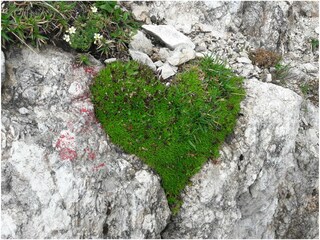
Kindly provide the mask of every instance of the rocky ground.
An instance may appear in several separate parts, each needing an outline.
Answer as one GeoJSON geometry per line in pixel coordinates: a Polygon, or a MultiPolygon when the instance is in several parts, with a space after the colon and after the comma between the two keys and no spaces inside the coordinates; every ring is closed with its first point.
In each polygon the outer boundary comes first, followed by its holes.
{"type": "Polygon", "coordinates": [[[205,54],[213,54],[220,57],[237,73],[245,78],[246,97],[241,106],[241,112],[234,133],[221,148],[221,158],[205,164],[199,173],[194,176],[183,194],[183,206],[176,216],[171,216],[159,177],[137,158],[124,154],[110,142],[95,119],[88,86],[102,64],[92,58],[93,67],[78,67],[74,65],[75,56],[51,46],[37,54],[27,49],[12,48],[5,52],[6,61],[5,65],[6,75],[2,88],[1,146],[2,150],[2,238],[248,238],[318,238],[318,173],[319,120],[318,115],[318,52],[311,48],[310,39],[319,39],[318,2],[240,2],[142,2],[121,4],[134,14],[135,18],[144,22],[142,29],[132,40],[129,51],[132,57],[150,66],[168,85],[182,64],[205,54]],[[290,68],[286,75],[279,77],[274,67],[264,68],[256,66],[250,58],[250,52],[259,47],[278,52],[283,56],[283,64],[289,64],[290,68]]]}

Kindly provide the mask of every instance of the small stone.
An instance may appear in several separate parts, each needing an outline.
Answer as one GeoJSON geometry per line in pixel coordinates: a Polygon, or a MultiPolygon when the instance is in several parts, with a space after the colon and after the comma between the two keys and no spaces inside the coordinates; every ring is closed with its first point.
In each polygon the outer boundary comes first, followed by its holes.
{"type": "Polygon", "coordinates": [[[166,62],[162,67],[158,68],[158,72],[162,73],[161,74],[161,77],[164,79],[166,79],[176,74],[176,73],[178,69],[177,67],[172,66],[168,63],[166,62]]]}
{"type": "Polygon", "coordinates": [[[268,82],[272,82],[272,76],[269,72],[269,74],[266,74],[265,81],[268,82]]]}
{"type": "Polygon", "coordinates": [[[150,18],[150,19],[152,23],[156,23],[157,21],[157,20],[156,16],[152,15],[150,18]]]}
{"type": "Polygon", "coordinates": [[[176,30],[173,26],[169,25],[143,25],[142,28],[150,34],[157,38],[161,41],[172,50],[174,50],[177,46],[182,45],[187,45],[191,48],[194,49],[195,47],[194,43],[186,36],[180,32],[176,30]]]}
{"type": "Polygon", "coordinates": [[[236,60],[238,61],[236,62],[248,64],[252,64],[251,60],[249,58],[245,57],[238,57],[236,60]]]}
{"type": "Polygon", "coordinates": [[[307,64],[303,64],[302,67],[307,73],[317,73],[318,71],[318,67],[310,63],[305,63],[307,64]]]}
{"type": "Polygon", "coordinates": [[[18,109],[18,110],[20,114],[24,115],[29,113],[29,110],[27,108],[23,107],[21,108],[18,109]]]}
{"type": "Polygon", "coordinates": [[[177,66],[189,61],[190,60],[194,59],[196,55],[194,50],[188,47],[178,47],[180,48],[176,48],[172,54],[167,60],[171,65],[176,66],[177,66]]]}
{"type": "Polygon", "coordinates": [[[152,41],[148,39],[143,32],[139,31],[138,31],[136,35],[133,36],[131,41],[129,45],[130,48],[134,50],[142,52],[148,55],[150,55],[152,52],[153,46],[151,42],[152,41]]]}
{"type": "Polygon", "coordinates": [[[159,67],[163,66],[163,62],[159,60],[160,61],[156,61],[154,64],[157,66],[155,67],[159,67]]]}
{"type": "Polygon", "coordinates": [[[197,46],[195,49],[195,51],[200,52],[205,52],[207,49],[204,43],[203,42],[204,46],[202,45],[197,46]]]}
{"type": "Polygon", "coordinates": [[[203,53],[196,52],[196,58],[201,58],[205,57],[205,54],[203,53]]]}
{"type": "Polygon", "coordinates": [[[247,53],[245,52],[240,52],[240,56],[245,58],[249,58],[247,53]]]}
{"type": "Polygon", "coordinates": [[[250,69],[246,69],[246,68],[242,70],[241,74],[244,78],[245,77],[249,76],[250,72],[250,69]]]}
{"type": "Polygon", "coordinates": [[[152,61],[148,55],[142,52],[129,49],[129,52],[133,60],[135,60],[150,67],[153,71],[156,71],[156,67],[154,63],[152,61]]]}
{"type": "Polygon", "coordinates": [[[115,58],[110,58],[108,59],[107,59],[103,62],[106,64],[107,64],[118,60],[115,58]]]}
{"type": "Polygon", "coordinates": [[[159,53],[158,52],[160,59],[160,60],[165,61],[166,61],[166,59],[170,57],[171,53],[170,55],[170,50],[167,48],[160,48],[159,53]]]}

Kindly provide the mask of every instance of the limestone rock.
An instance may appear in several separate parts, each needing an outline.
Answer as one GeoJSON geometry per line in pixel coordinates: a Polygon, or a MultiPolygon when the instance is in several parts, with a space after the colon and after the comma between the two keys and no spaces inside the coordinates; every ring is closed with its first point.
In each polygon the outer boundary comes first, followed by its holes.
{"type": "Polygon", "coordinates": [[[195,58],[196,56],[195,51],[192,49],[188,47],[183,46],[181,47],[177,47],[171,54],[171,55],[167,60],[171,65],[176,66],[180,65],[189,61],[195,58]]]}
{"type": "Polygon", "coordinates": [[[193,42],[186,36],[180,32],[176,30],[173,26],[169,25],[143,25],[142,28],[150,34],[157,38],[161,41],[168,47],[172,50],[173,50],[180,45],[184,45],[188,46],[194,50],[195,46],[193,42]]]}
{"type": "Polygon", "coordinates": [[[167,48],[160,48],[159,50],[159,54],[158,52],[160,59],[161,60],[165,62],[167,58],[169,58],[171,54],[171,51],[167,48]]]}
{"type": "Polygon", "coordinates": [[[129,45],[130,48],[134,50],[142,52],[148,55],[151,55],[153,46],[150,40],[146,37],[144,33],[140,31],[138,31],[136,35],[133,36],[131,41],[129,45]]]}
{"type": "Polygon", "coordinates": [[[318,117],[314,108],[309,113],[307,122],[316,121],[311,127],[312,131],[298,131],[302,114],[306,109],[302,104],[302,99],[292,91],[272,84],[262,83],[256,80],[246,80],[245,85],[248,97],[242,102],[242,114],[235,129],[233,138],[222,146],[220,158],[209,162],[191,180],[192,184],[186,188],[183,199],[182,209],[168,226],[162,235],[163,238],[286,238],[317,238],[318,231],[317,204],[318,189],[317,185],[318,163],[318,128],[318,117]],[[301,141],[307,134],[309,139],[298,148],[299,158],[295,154],[297,143],[301,141]],[[306,148],[305,144],[311,144],[306,148]],[[315,197],[312,197],[312,190],[315,197]]]}
{"type": "Polygon", "coordinates": [[[5,82],[5,72],[6,74],[5,67],[5,57],[3,51],[1,51],[1,85],[2,87],[4,80],[5,82]]]}
{"type": "Polygon", "coordinates": [[[118,60],[115,58],[110,58],[108,59],[107,59],[103,62],[106,64],[107,64],[118,60]]]}
{"type": "Polygon", "coordinates": [[[154,63],[152,61],[148,55],[142,52],[129,49],[129,52],[133,60],[135,60],[150,67],[153,71],[156,71],[156,67],[154,63]]]}
{"type": "Polygon", "coordinates": [[[249,58],[245,57],[240,57],[236,59],[238,61],[236,62],[248,64],[252,64],[252,62],[249,58]]]}
{"type": "Polygon", "coordinates": [[[315,65],[311,63],[306,63],[302,65],[302,68],[308,73],[318,73],[319,71],[318,66],[318,62],[317,65],[315,65]]]}
{"type": "Polygon", "coordinates": [[[8,78],[11,84],[2,88],[2,111],[1,144],[2,150],[1,169],[2,193],[1,238],[29,238],[33,239],[56,238],[64,239],[95,238],[160,238],[160,234],[166,225],[170,214],[165,195],[160,185],[160,179],[146,165],[136,158],[122,153],[120,149],[112,145],[94,115],[94,110],[90,98],[89,86],[93,77],[103,66],[97,61],[90,67],[72,67],[75,56],[54,48],[47,48],[36,54],[27,48],[11,50],[7,54],[7,66],[14,69],[8,78]],[[37,97],[30,99],[29,95],[22,94],[32,88],[37,97]],[[30,109],[28,113],[23,108],[30,109]]]}
{"type": "Polygon", "coordinates": [[[165,79],[166,79],[176,74],[178,69],[177,67],[172,66],[168,63],[167,62],[162,65],[164,66],[159,67],[157,71],[160,73],[162,78],[165,79]]]}

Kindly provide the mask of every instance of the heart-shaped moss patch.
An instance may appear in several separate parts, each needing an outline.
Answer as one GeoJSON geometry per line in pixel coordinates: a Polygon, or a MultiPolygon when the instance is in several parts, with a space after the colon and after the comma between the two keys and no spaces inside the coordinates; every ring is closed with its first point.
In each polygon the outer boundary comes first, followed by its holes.
{"type": "Polygon", "coordinates": [[[170,86],[166,86],[155,76],[151,69],[134,61],[124,62],[119,61],[108,64],[106,68],[99,73],[91,87],[92,95],[96,116],[113,142],[129,153],[134,154],[143,160],[161,176],[163,187],[167,195],[169,205],[173,207],[180,203],[179,196],[191,177],[201,168],[204,162],[218,157],[220,144],[224,141],[225,137],[232,132],[240,107],[240,102],[244,96],[244,91],[242,87],[242,78],[235,75],[220,62],[214,60],[210,57],[206,57],[184,67],[185,71],[175,77],[170,86]]]}

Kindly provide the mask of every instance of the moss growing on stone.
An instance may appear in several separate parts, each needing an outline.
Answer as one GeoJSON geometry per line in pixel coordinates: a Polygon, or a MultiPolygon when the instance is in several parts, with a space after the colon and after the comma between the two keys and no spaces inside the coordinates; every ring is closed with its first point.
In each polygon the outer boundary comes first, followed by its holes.
{"type": "Polygon", "coordinates": [[[114,144],[118,145],[127,153],[134,154],[144,161],[159,174],[170,206],[174,209],[181,204],[180,194],[192,176],[199,171],[203,164],[210,159],[219,157],[219,147],[226,137],[233,131],[240,108],[240,103],[244,96],[244,91],[242,87],[242,78],[235,75],[220,62],[216,61],[210,57],[205,57],[204,59],[188,64],[184,72],[178,74],[173,80],[170,86],[166,86],[155,76],[151,69],[134,61],[124,62],[117,61],[110,64],[97,75],[91,88],[92,98],[95,108],[95,114],[114,144]]]}

